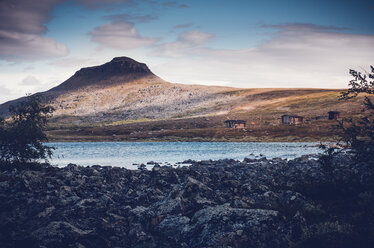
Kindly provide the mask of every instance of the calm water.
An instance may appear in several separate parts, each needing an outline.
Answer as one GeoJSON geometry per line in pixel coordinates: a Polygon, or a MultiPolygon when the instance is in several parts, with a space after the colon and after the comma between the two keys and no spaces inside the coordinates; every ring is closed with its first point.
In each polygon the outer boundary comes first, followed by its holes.
{"type": "Polygon", "coordinates": [[[127,167],[125,168],[136,169],[138,164],[145,163],[151,161],[165,164],[167,162],[173,164],[189,159],[196,160],[215,160],[229,158],[242,160],[246,157],[259,157],[262,155],[268,158],[280,157],[290,159],[306,154],[315,154],[322,151],[318,148],[318,143],[255,143],[249,142],[245,143],[219,142],[73,142],[69,143],[50,143],[50,145],[56,147],[53,158],[51,162],[56,165],[63,166],[72,163],[83,165],[105,165],[127,167]]]}

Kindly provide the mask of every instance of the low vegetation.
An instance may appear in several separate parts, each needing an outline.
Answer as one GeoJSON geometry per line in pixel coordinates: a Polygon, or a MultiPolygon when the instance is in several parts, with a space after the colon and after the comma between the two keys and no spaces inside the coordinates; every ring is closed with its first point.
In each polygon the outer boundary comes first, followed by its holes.
{"type": "Polygon", "coordinates": [[[53,148],[48,146],[43,143],[48,141],[47,137],[44,131],[49,118],[52,114],[53,110],[52,106],[41,104],[39,97],[28,95],[25,101],[16,106],[12,106],[9,108],[10,116],[7,120],[1,119],[0,122],[0,161],[13,162],[27,162],[36,161],[42,159],[46,160],[51,157],[53,148]]]}
{"type": "Polygon", "coordinates": [[[322,146],[326,151],[325,155],[321,157],[321,161],[325,164],[329,164],[334,156],[339,153],[344,152],[350,153],[355,161],[360,162],[367,162],[374,161],[374,105],[371,98],[374,96],[374,67],[371,65],[371,72],[362,73],[354,70],[350,70],[350,73],[353,78],[349,83],[349,89],[346,91],[341,93],[340,98],[341,101],[346,101],[359,96],[360,95],[364,95],[364,99],[362,112],[359,116],[341,119],[335,129],[340,131],[340,136],[339,140],[335,146],[328,148],[322,144],[322,146]]]}
{"type": "Polygon", "coordinates": [[[355,97],[359,94],[365,94],[364,108],[362,109],[363,114],[361,117],[354,119],[350,118],[342,121],[339,126],[343,131],[342,140],[346,148],[349,148],[357,160],[364,161],[374,161],[374,105],[370,97],[374,96],[374,67],[371,65],[371,73],[361,73],[351,69],[350,73],[353,77],[349,84],[350,88],[347,92],[342,93],[341,98],[343,100],[351,99],[355,97]]]}

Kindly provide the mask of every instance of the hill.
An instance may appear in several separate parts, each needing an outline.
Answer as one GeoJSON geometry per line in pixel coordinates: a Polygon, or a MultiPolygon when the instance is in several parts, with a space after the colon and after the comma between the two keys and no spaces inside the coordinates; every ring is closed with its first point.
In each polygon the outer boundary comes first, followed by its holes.
{"type": "MultiPolygon", "coordinates": [[[[118,57],[109,62],[99,66],[84,68],[78,71],[70,78],[61,84],[45,92],[36,93],[46,101],[50,102],[56,109],[49,134],[53,140],[211,140],[228,140],[253,141],[270,140],[279,141],[328,139],[336,134],[330,132],[330,127],[333,122],[324,120],[312,121],[316,116],[326,116],[329,110],[339,110],[343,116],[350,116],[359,114],[361,108],[359,99],[355,99],[348,102],[338,102],[338,96],[342,90],[318,89],[243,89],[228,87],[174,84],[167,82],[153,74],[147,65],[126,57],[118,57]],[[280,125],[280,117],[284,114],[303,115],[307,123],[299,126],[280,125]],[[223,122],[228,119],[242,119],[247,121],[247,128],[243,130],[226,129],[223,122]]],[[[5,115],[10,104],[17,104],[22,98],[0,105],[0,114],[5,115]]]]}

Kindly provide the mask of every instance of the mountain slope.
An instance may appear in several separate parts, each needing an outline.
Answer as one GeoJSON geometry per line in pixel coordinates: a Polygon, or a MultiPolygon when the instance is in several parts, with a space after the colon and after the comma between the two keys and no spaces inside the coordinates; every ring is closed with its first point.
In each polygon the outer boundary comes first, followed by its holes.
{"type": "MultiPolygon", "coordinates": [[[[132,131],[124,136],[125,141],[133,136],[137,139],[147,139],[155,136],[153,130],[171,130],[169,134],[159,132],[157,137],[165,136],[184,137],[211,136],[221,132],[217,129],[224,128],[223,121],[227,119],[242,119],[246,121],[250,130],[258,130],[257,134],[253,133],[249,135],[268,136],[271,131],[278,136],[291,135],[293,129],[287,130],[280,126],[280,115],[285,114],[303,115],[307,121],[317,116],[326,116],[328,111],[333,110],[341,111],[341,116],[352,116],[360,113],[362,99],[357,98],[347,102],[338,102],[338,96],[342,90],[316,89],[246,89],[212,86],[175,84],[167,82],[153,74],[146,65],[126,57],[120,57],[102,65],[81,69],[63,83],[45,92],[36,93],[56,108],[53,121],[56,128],[66,127],[68,133],[55,132],[52,136],[64,135],[68,137],[72,126],[81,127],[103,125],[108,128],[87,131],[87,135],[97,132],[107,139],[116,133],[113,129],[113,125],[117,125],[114,129],[132,131]],[[209,132],[208,128],[219,128],[209,132]]],[[[303,133],[312,132],[311,136],[317,137],[323,132],[325,136],[329,136],[329,128],[332,122],[309,122],[303,133]]],[[[5,115],[10,104],[14,105],[25,99],[21,98],[7,103],[0,105],[0,114],[5,115]]],[[[73,135],[79,135],[82,130],[78,128],[79,132],[73,135]]],[[[244,134],[235,133],[240,137],[244,134]]]]}
{"type": "MultiPolygon", "coordinates": [[[[134,84],[139,83],[146,83],[151,84],[164,82],[164,81],[152,73],[148,67],[144,64],[127,57],[118,57],[109,62],[99,66],[83,68],[78,71],[71,77],[67,80],[59,85],[45,92],[36,93],[45,101],[53,103],[57,110],[56,115],[64,114],[66,111],[61,111],[64,110],[73,108],[79,100],[87,95],[91,94],[94,95],[97,101],[100,102],[99,98],[95,96],[96,92],[101,90],[120,85],[134,84]]],[[[5,116],[9,105],[16,105],[26,98],[23,97],[0,105],[0,115],[5,116]]],[[[78,109],[77,111],[67,111],[68,114],[82,115],[86,114],[85,110],[81,113],[78,109]]]]}
{"type": "MultiPolygon", "coordinates": [[[[45,92],[37,93],[46,101],[50,101],[56,109],[55,117],[68,116],[83,117],[87,122],[96,121],[109,121],[127,119],[150,118],[170,118],[177,115],[182,115],[190,111],[194,111],[219,102],[224,103],[235,98],[226,93],[236,89],[232,88],[174,84],[168,83],[153,74],[146,65],[126,57],[118,57],[103,65],[80,69],[70,78],[61,84],[45,92]]],[[[0,111],[4,116],[10,104],[14,105],[25,99],[21,98],[16,100],[8,102],[0,106],[0,111]]]]}

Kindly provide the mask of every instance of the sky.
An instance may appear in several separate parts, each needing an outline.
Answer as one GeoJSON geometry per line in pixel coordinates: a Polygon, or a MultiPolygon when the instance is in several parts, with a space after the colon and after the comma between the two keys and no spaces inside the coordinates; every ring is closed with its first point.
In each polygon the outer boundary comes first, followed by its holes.
{"type": "Polygon", "coordinates": [[[150,0],[0,0],[0,103],[32,93],[47,90],[63,82],[81,68],[103,64],[115,57],[126,56],[147,64],[154,73],[167,81],[175,83],[229,86],[243,88],[346,88],[350,79],[349,69],[364,71],[374,64],[374,0],[304,0],[166,0],[160,1],[150,0]]]}

